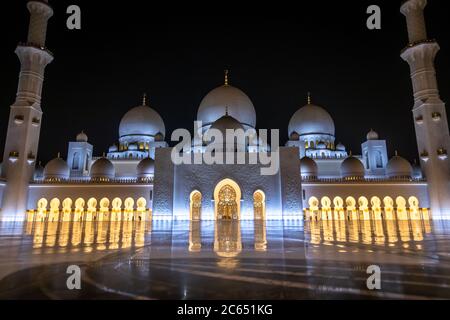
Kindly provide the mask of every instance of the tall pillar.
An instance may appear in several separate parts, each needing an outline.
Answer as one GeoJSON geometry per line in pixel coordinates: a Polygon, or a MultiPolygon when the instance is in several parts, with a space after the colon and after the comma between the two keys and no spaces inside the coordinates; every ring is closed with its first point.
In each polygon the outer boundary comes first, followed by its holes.
{"type": "Polygon", "coordinates": [[[45,68],[53,59],[53,55],[45,47],[45,43],[48,20],[54,13],[47,0],[35,0],[27,2],[27,7],[30,13],[30,23],[27,43],[20,43],[15,51],[21,63],[16,101],[11,107],[4,153],[3,174],[7,181],[6,187],[4,192],[0,219],[10,221],[23,221],[25,217],[29,185],[34,170],[42,118],[41,99],[45,68]]]}
{"type": "Polygon", "coordinates": [[[409,63],[414,95],[414,103],[413,112],[415,128],[422,169],[427,179],[431,210],[434,218],[450,219],[450,165],[448,154],[450,147],[450,138],[446,111],[444,102],[440,99],[434,63],[435,57],[440,48],[437,42],[428,38],[426,30],[424,15],[424,9],[427,4],[427,0],[408,0],[401,5],[401,13],[406,16],[409,39],[409,45],[401,52],[401,57],[409,63]]]}

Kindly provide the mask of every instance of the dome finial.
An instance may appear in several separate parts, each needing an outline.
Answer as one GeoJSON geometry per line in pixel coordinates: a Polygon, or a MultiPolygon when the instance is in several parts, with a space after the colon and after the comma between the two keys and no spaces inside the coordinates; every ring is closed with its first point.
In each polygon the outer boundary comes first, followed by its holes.
{"type": "Polygon", "coordinates": [[[61,158],[60,153],[59,151],[57,154],[57,158],[61,158]]]}
{"type": "Polygon", "coordinates": [[[226,106],[225,109],[225,115],[228,116],[229,116],[228,111],[228,106],[226,106]]]}
{"type": "Polygon", "coordinates": [[[224,71],[224,85],[227,86],[229,85],[229,71],[230,70],[226,69],[224,71]]]}
{"type": "Polygon", "coordinates": [[[311,92],[308,92],[307,95],[307,102],[310,106],[311,102],[311,92]]]}
{"type": "Polygon", "coordinates": [[[350,149],[349,153],[349,157],[353,157],[352,151],[350,149]]]}
{"type": "Polygon", "coordinates": [[[147,106],[147,94],[145,93],[144,92],[143,97],[142,104],[143,106],[147,106]]]}
{"type": "Polygon", "coordinates": [[[398,156],[398,152],[399,151],[395,150],[395,156],[398,156]]]}

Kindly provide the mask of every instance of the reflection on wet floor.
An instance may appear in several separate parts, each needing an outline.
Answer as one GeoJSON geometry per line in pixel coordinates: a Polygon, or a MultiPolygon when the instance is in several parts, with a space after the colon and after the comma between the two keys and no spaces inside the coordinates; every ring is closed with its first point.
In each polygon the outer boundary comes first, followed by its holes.
{"type": "Polygon", "coordinates": [[[100,222],[27,223],[19,232],[5,224],[0,226],[0,264],[2,269],[9,267],[10,275],[0,281],[0,298],[20,298],[24,296],[77,299],[100,298],[214,299],[244,299],[353,298],[357,297],[376,298],[403,298],[450,297],[450,278],[447,274],[450,267],[450,223],[425,220],[397,221],[366,220],[360,221],[269,221],[258,220],[254,221],[206,221],[100,222]],[[79,261],[84,265],[83,292],[67,292],[65,284],[68,261],[79,261]],[[366,282],[367,278],[366,267],[373,264],[381,265],[383,292],[367,291],[366,282]],[[38,276],[39,280],[24,285],[24,278],[33,279],[38,276]],[[29,269],[24,270],[24,260],[29,269]]]}
{"type": "Polygon", "coordinates": [[[63,253],[77,252],[81,250],[86,253],[92,252],[94,250],[101,251],[105,250],[124,249],[132,247],[142,247],[145,243],[145,236],[151,229],[151,222],[116,221],[90,222],[30,222],[26,223],[26,234],[32,236],[33,253],[36,254],[43,252],[48,253],[54,252],[63,253]],[[55,249],[58,251],[51,251],[55,249]]]}

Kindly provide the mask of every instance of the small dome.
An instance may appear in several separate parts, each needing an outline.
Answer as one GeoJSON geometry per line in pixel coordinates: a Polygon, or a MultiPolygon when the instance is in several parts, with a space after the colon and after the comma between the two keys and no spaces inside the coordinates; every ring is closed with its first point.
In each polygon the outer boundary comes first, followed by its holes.
{"type": "Polygon", "coordinates": [[[133,143],[128,145],[128,150],[130,151],[134,151],[138,150],[138,145],[133,143]]]}
{"type": "Polygon", "coordinates": [[[319,106],[312,104],[307,104],[307,105],[299,109],[292,117],[289,123],[288,130],[290,136],[293,132],[297,132],[301,136],[311,134],[324,134],[334,136],[335,134],[335,127],[334,122],[332,118],[328,112],[323,108],[319,106]]]}
{"type": "Polygon", "coordinates": [[[405,159],[397,155],[390,159],[387,165],[386,170],[387,176],[390,178],[411,177],[412,175],[413,170],[411,164],[405,159]]]}
{"type": "Polygon", "coordinates": [[[154,174],[154,170],[155,166],[154,161],[152,158],[146,158],[142,160],[141,160],[137,166],[136,171],[138,180],[139,179],[144,179],[152,177],[154,174]]]}
{"type": "Polygon", "coordinates": [[[298,141],[300,137],[298,133],[294,131],[294,132],[291,133],[289,138],[291,142],[292,141],[298,141]]]}
{"type": "Polygon", "coordinates": [[[34,173],[34,176],[33,176],[35,180],[39,180],[44,178],[44,168],[42,166],[40,162],[36,165],[34,173]]]}
{"type": "Polygon", "coordinates": [[[323,142],[319,142],[317,145],[317,149],[326,149],[327,147],[325,143],[323,142]]]}
{"type": "Polygon", "coordinates": [[[341,163],[341,176],[344,178],[363,178],[365,172],[364,167],[361,161],[358,159],[352,156],[351,156],[347,158],[341,163]]]}
{"type": "Polygon", "coordinates": [[[346,149],[345,145],[341,144],[343,143],[338,143],[336,146],[336,150],[339,151],[346,151],[346,149]]]}
{"type": "Polygon", "coordinates": [[[95,161],[92,165],[90,174],[92,179],[114,179],[115,175],[115,168],[112,162],[106,158],[102,157],[95,161]]]}
{"type": "Polygon", "coordinates": [[[243,126],[234,118],[233,117],[226,114],[213,123],[210,129],[216,129],[222,132],[224,136],[223,136],[225,140],[226,134],[226,129],[231,129],[235,130],[240,129],[244,130],[243,126]]]}
{"type": "Polygon", "coordinates": [[[153,109],[146,105],[145,97],[144,100],[143,105],[133,108],[126,113],[122,118],[119,127],[119,137],[132,136],[154,136],[160,132],[165,136],[165,126],[163,120],[159,114],[153,109]]]}
{"type": "Polygon", "coordinates": [[[115,144],[111,145],[109,148],[109,152],[117,152],[118,150],[118,146],[115,144]]]}
{"type": "Polygon", "coordinates": [[[367,137],[367,140],[378,140],[379,138],[379,137],[378,133],[371,129],[369,133],[368,133],[366,137],[367,137]]]}
{"type": "Polygon", "coordinates": [[[155,136],[154,140],[158,142],[164,141],[164,135],[160,132],[158,132],[155,136]]]}
{"type": "Polygon", "coordinates": [[[254,128],[256,125],[256,112],[252,102],[248,96],[241,90],[230,85],[227,84],[211,90],[203,99],[200,104],[197,114],[197,119],[203,122],[203,126],[211,125],[223,116],[227,109],[230,116],[234,118],[243,125],[249,126],[254,128]]]}
{"type": "Polygon", "coordinates": [[[79,142],[86,142],[88,141],[88,137],[82,130],[76,137],[76,141],[79,142]]]}
{"type": "Polygon", "coordinates": [[[312,159],[308,157],[304,157],[300,160],[301,168],[301,176],[304,177],[317,177],[318,175],[318,167],[315,161],[312,159]]]}
{"type": "Polygon", "coordinates": [[[48,162],[44,169],[44,179],[67,180],[69,177],[70,173],[70,169],[66,162],[62,158],[58,157],[48,162]]]}

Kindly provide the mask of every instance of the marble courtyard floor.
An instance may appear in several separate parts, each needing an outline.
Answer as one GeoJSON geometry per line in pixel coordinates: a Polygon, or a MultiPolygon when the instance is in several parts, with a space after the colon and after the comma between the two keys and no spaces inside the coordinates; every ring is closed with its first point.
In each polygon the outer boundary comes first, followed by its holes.
{"type": "Polygon", "coordinates": [[[333,221],[311,222],[295,221],[239,222],[173,222],[156,221],[136,224],[128,222],[40,223],[17,225],[6,223],[0,224],[0,299],[434,299],[450,299],[450,223],[438,221],[333,221]],[[82,267],[81,290],[68,290],[66,285],[68,265],[75,265],[82,267]],[[367,268],[370,264],[381,267],[381,290],[367,290],[367,268]]]}

